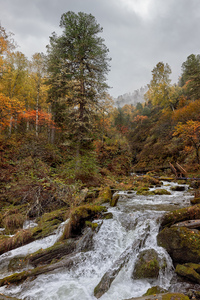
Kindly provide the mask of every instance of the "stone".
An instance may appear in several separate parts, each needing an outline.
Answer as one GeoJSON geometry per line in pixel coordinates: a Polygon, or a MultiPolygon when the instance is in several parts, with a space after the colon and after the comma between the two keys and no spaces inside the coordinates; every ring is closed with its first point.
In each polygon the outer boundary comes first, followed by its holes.
{"type": "Polygon", "coordinates": [[[133,279],[155,279],[158,277],[160,268],[158,259],[158,255],[156,251],[153,249],[149,249],[141,252],[138,257],[136,262],[132,276],[133,279]]]}

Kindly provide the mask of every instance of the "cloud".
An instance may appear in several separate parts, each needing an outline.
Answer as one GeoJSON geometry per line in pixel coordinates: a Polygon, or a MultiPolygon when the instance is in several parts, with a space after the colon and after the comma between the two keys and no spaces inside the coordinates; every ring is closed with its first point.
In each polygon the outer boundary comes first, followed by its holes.
{"type": "Polygon", "coordinates": [[[70,10],[77,12],[82,11],[88,13],[92,13],[103,28],[102,36],[105,40],[106,46],[110,49],[111,63],[111,70],[108,76],[108,84],[113,87],[110,91],[111,95],[116,97],[121,94],[128,92],[132,92],[149,83],[151,79],[151,71],[159,61],[170,64],[172,71],[172,80],[176,83],[181,73],[181,65],[191,53],[198,54],[200,49],[199,40],[200,28],[199,24],[200,16],[200,0],[194,0],[101,0],[5,0],[0,0],[1,14],[1,22],[4,27],[15,34],[16,41],[21,46],[19,50],[29,57],[36,52],[45,51],[45,47],[49,42],[49,37],[53,31],[60,33],[59,23],[62,14],[70,10]]]}

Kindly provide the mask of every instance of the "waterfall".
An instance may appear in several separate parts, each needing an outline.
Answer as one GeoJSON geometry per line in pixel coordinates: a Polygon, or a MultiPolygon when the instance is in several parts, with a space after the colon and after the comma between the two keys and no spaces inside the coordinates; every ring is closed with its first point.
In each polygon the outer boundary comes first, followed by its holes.
{"type": "MultiPolygon", "coordinates": [[[[85,252],[79,252],[75,254],[79,262],[69,270],[64,268],[47,274],[40,275],[34,280],[25,282],[19,286],[1,287],[0,293],[28,300],[86,300],[97,300],[94,296],[94,289],[108,270],[112,270],[118,258],[124,259],[124,263],[121,267],[119,271],[115,273],[115,277],[106,293],[101,296],[100,300],[121,300],[141,296],[152,286],[159,286],[167,289],[170,287],[172,278],[174,273],[172,261],[167,253],[163,248],[158,246],[156,238],[159,228],[159,220],[164,213],[190,204],[191,195],[187,190],[183,192],[177,192],[171,191],[171,195],[163,195],[143,196],[137,195],[135,191],[124,192],[120,192],[120,197],[117,207],[107,209],[113,214],[113,219],[104,220],[98,232],[94,235],[93,239],[94,245],[92,250],[85,252]],[[154,249],[157,253],[161,261],[165,261],[167,266],[165,269],[161,269],[158,278],[151,282],[147,280],[133,280],[132,274],[136,260],[140,252],[149,249],[154,249]]],[[[42,248],[46,248],[52,245],[57,239],[60,233],[52,235],[52,236],[11,251],[0,256],[0,265],[8,259],[19,253],[24,255],[42,248]]],[[[164,182],[163,188],[170,190],[171,185],[175,185],[175,183],[164,182]]]]}

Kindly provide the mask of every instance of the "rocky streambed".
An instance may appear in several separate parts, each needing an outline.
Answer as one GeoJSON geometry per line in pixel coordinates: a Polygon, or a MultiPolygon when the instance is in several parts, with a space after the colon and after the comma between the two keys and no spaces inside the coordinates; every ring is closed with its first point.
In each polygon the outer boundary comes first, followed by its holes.
{"type": "Polygon", "coordinates": [[[5,253],[0,256],[1,271],[0,292],[8,297],[31,300],[42,299],[94,300],[99,298],[103,300],[120,300],[137,298],[146,299],[171,299],[198,298],[198,290],[200,290],[200,235],[199,231],[200,205],[191,205],[192,195],[188,191],[188,185],[179,185],[175,183],[164,182],[160,187],[153,186],[149,189],[116,192],[112,197],[109,188],[104,192],[110,202],[100,206],[86,204],[74,210],[58,231],[44,240],[37,241],[37,247],[32,243],[5,253]]]}

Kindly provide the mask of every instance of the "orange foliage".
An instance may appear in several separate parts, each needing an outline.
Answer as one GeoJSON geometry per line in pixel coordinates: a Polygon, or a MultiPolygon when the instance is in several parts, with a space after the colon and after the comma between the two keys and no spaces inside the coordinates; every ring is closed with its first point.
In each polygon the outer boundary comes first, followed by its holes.
{"type": "Polygon", "coordinates": [[[176,110],[173,115],[173,120],[176,122],[186,122],[189,120],[196,120],[200,121],[200,100],[196,100],[196,101],[191,102],[187,105],[181,108],[176,110]]]}
{"type": "Polygon", "coordinates": [[[135,118],[133,120],[133,122],[142,123],[144,123],[142,122],[148,119],[148,117],[147,116],[139,115],[135,116],[135,118]]]}
{"type": "MultiPolygon", "coordinates": [[[[43,111],[38,111],[38,117],[39,125],[45,125],[53,126],[54,124],[53,120],[52,119],[52,115],[43,111]]],[[[36,118],[36,110],[26,110],[28,111],[21,112],[19,116],[19,120],[21,121],[22,120],[28,121],[27,120],[32,123],[35,124],[36,118]]]]}

